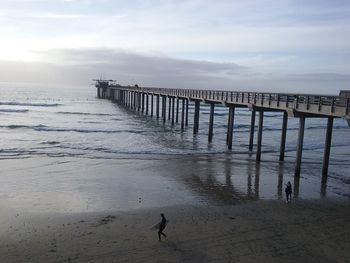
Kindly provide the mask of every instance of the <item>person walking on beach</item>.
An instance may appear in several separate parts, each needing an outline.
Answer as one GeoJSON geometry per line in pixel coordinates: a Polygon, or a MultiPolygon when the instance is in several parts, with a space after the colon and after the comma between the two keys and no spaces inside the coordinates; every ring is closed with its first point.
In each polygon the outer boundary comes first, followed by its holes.
{"type": "Polygon", "coordinates": [[[167,221],[163,213],[161,215],[162,218],[160,223],[159,224],[159,229],[158,233],[159,241],[161,241],[161,235],[162,235],[166,238],[167,236],[162,232],[165,228],[167,223],[167,221]]]}
{"type": "Polygon", "coordinates": [[[288,183],[286,185],[285,191],[286,195],[287,203],[291,201],[292,190],[292,186],[289,180],[288,183]]]}

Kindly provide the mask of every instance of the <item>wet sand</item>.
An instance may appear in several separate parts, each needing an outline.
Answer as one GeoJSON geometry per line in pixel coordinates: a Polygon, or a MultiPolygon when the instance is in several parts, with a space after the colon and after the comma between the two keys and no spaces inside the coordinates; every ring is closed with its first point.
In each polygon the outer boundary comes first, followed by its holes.
{"type": "Polygon", "coordinates": [[[140,209],[132,212],[84,213],[68,214],[42,213],[32,213],[15,214],[1,222],[0,262],[350,262],[350,202],[324,199],[315,201],[294,200],[290,205],[279,200],[269,201],[264,200],[241,202],[235,205],[200,205],[196,206],[182,205],[157,208],[140,209]],[[150,230],[150,226],[160,219],[159,212],[164,212],[170,222],[164,232],[169,236],[162,242],[157,241],[157,232],[150,230]]]}
{"type": "MultiPolygon", "coordinates": [[[[281,165],[266,161],[258,165],[251,161],[222,156],[175,157],[163,156],[162,158],[146,159],[123,159],[117,160],[66,158],[35,158],[19,160],[2,160],[0,206],[0,262],[197,262],[350,262],[350,203],[346,196],[335,198],[331,195],[338,189],[323,184],[318,176],[310,174],[301,177],[300,184],[292,175],[294,166],[288,163],[281,165]],[[165,213],[170,222],[165,231],[168,237],[165,241],[158,242],[157,232],[149,230],[151,226],[160,220],[160,213],[165,213]],[[294,198],[291,204],[283,202],[283,185],[290,180],[294,187],[294,198]]],[[[334,185],[330,176],[330,185],[334,185]]]]}

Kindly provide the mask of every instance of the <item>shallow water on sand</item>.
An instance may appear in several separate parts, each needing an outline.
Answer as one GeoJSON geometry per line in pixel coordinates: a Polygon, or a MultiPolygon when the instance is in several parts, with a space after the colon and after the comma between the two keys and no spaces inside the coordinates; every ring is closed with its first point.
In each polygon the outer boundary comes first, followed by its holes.
{"type": "Polygon", "coordinates": [[[350,143],[350,131],[344,119],[335,120],[329,174],[328,180],[322,180],[321,171],[326,121],[319,119],[307,119],[303,157],[302,172],[300,179],[293,177],[298,120],[289,118],[287,140],[286,162],[278,163],[280,133],[282,114],[267,113],[264,122],[262,163],[256,164],[254,153],[247,152],[250,120],[249,110],[237,110],[235,122],[233,151],[228,151],[225,146],[227,115],[227,108],[216,107],[214,139],[210,145],[207,141],[208,107],[203,104],[201,108],[199,136],[192,136],[192,113],[189,118],[190,126],[182,132],[179,125],[164,124],[154,118],[136,113],[108,101],[96,99],[94,87],[76,88],[61,88],[14,85],[4,85],[0,86],[0,160],[1,164],[0,181],[2,188],[0,199],[1,207],[15,210],[71,212],[123,210],[184,204],[200,204],[204,203],[233,204],[238,200],[257,199],[281,199],[284,192],[284,184],[289,180],[293,184],[295,197],[307,199],[329,197],[349,199],[350,193],[349,157],[350,143]]]}

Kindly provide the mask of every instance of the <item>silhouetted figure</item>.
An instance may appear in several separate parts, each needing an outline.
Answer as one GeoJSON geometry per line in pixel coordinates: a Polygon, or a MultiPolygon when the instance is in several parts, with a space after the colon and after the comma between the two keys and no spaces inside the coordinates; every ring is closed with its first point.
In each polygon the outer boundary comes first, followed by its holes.
{"type": "Polygon", "coordinates": [[[167,223],[167,221],[163,213],[161,215],[162,219],[159,225],[159,229],[158,233],[159,241],[161,241],[161,235],[165,236],[163,237],[168,237],[162,232],[165,228],[167,223]]]}
{"type": "Polygon", "coordinates": [[[287,202],[290,202],[291,200],[292,190],[292,186],[289,180],[288,183],[287,182],[285,190],[287,202]]]}

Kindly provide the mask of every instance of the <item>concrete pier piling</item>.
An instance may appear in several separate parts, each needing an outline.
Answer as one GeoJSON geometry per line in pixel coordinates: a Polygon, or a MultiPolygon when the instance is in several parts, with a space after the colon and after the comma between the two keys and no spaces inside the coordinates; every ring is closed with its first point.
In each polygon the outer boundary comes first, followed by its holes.
{"type": "MultiPolygon", "coordinates": [[[[214,118],[215,104],[220,104],[228,108],[228,113],[226,142],[228,149],[232,149],[233,140],[235,108],[245,108],[251,110],[249,137],[249,151],[253,151],[256,113],[259,112],[259,119],[257,139],[256,161],[261,162],[263,132],[264,112],[283,112],[279,156],[279,161],[284,162],[288,124],[288,118],[298,118],[299,122],[298,140],[295,161],[295,182],[297,187],[301,170],[305,123],[306,118],[327,118],[327,125],[322,168],[322,179],[326,183],[329,166],[334,118],[345,118],[350,126],[350,91],[341,91],[340,96],[289,94],[246,92],[207,90],[173,89],[155,88],[147,88],[136,86],[122,86],[108,80],[96,80],[97,98],[110,100],[133,110],[153,117],[155,113],[157,119],[161,117],[165,124],[167,119],[174,125],[178,123],[181,110],[181,129],[184,130],[189,124],[189,103],[194,104],[193,115],[193,135],[199,134],[200,103],[208,104],[210,108],[208,134],[208,143],[212,142],[214,134],[214,118]]],[[[324,182],[320,192],[324,192],[325,183],[324,182]]],[[[297,189],[295,189],[295,196],[299,195],[297,189]]]]}
{"type": "Polygon", "coordinates": [[[255,120],[256,112],[253,108],[251,115],[250,133],[249,142],[249,151],[252,151],[253,150],[254,138],[255,124],[255,120]]]}
{"type": "Polygon", "coordinates": [[[177,96],[176,101],[176,123],[178,123],[179,117],[179,99],[177,96]]]}
{"type": "Polygon", "coordinates": [[[327,121],[327,127],[325,143],[325,148],[324,152],[323,161],[322,175],[326,175],[328,174],[328,170],[330,154],[331,142],[332,138],[333,124],[333,117],[329,117],[327,121]]]}
{"type": "Polygon", "coordinates": [[[209,123],[208,140],[210,142],[212,142],[213,133],[214,117],[214,111],[215,105],[216,104],[212,103],[210,105],[210,110],[209,123]]]}
{"type": "Polygon", "coordinates": [[[227,145],[229,150],[233,149],[232,148],[233,136],[234,118],[235,112],[235,107],[231,105],[230,104],[229,109],[228,123],[227,132],[227,145]]]}
{"type": "Polygon", "coordinates": [[[159,108],[160,104],[160,95],[156,95],[156,116],[158,120],[159,118],[159,112],[160,106],[159,108]]]}
{"type": "Polygon", "coordinates": [[[143,95],[145,95],[142,91],[141,96],[141,112],[144,113],[145,105],[145,96],[143,95]]]}
{"type": "Polygon", "coordinates": [[[162,115],[163,121],[165,124],[166,120],[166,96],[162,96],[162,115]]]}
{"type": "Polygon", "coordinates": [[[172,100],[172,104],[171,111],[172,109],[171,116],[171,121],[172,125],[174,125],[175,117],[175,97],[169,98],[172,100]]]}
{"type": "Polygon", "coordinates": [[[296,154],[295,173],[296,176],[300,176],[301,164],[302,159],[303,143],[304,139],[305,121],[305,117],[303,116],[299,118],[299,123],[298,140],[296,154]]]}
{"type": "Polygon", "coordinates": [[[137,93],[138,99],[138,103],[137,101],[138,105],[138,112],[142,111],[141,110],[141,93],[139,92],[137,93]]]}
{"type": "Polygon", "coordinates": [[[151,117],[153,117],[154,109],[154,96],[155,95],[151,94],[151,117]]]}
{"type": "Polygon", "coordinates": [[[194,118],[193,133],[193,134],[197,134],[198,132],[199,126],[199,122],[200,106],[200,102],[199,100],[195,100],[194,118]]]}
{"type": "Polygon", "coordinates": [[[186,103],[186,112],[185,121],[185,125],[188,126],[188,119],[189,105],[189,100],[187,99],[185,99],[186,103]]]}
{"type": "Polygon", "coordinates": [[[181,127],[182,131],[184,129],[185,121],[184,117],[185,115],[185,108],[186,100],[184,99],[182,99],[182,104],[181,119],[181,127]]]}
{"type": "Polygon", "coordinates": [[[263,126],[264,112],[263,110],[259,110],[259,124],[258,129],[257,146],[256,157],[256,161],[259,162],[261,161],[261,154],[262,142],[263,126]]]}
{"type": "Polygon", "coordinates": [[[279,159],[280,161],[284,161],[285,153],[286,136],[287,132],[287,128],[288,116],[287,112],[283,112],[283,117],[282,130],[281,135],[280,150],[280,154],[279,159]]]}
{"type": "Polygon", "coordinates": [[[168,97],[168,120],[172,119],[171,118],[171,99],[172,98],[168,97]]]}

